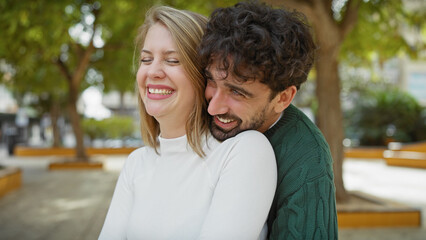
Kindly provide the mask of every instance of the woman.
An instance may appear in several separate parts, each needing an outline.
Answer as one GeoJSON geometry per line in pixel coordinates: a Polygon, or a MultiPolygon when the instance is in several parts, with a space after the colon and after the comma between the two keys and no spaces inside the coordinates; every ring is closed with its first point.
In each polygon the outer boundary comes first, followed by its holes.
{"type": "Polygon", "coordinates": [[[275,190],[276,180],[276,167],[273,151],[267,139],[261,134],[255,131],[247,131],[221,143],[209,135],[204,94],[205,82],[202,76],[196,50],[203,34],[207,19],[198,14],[162,6],[150,9],[142,26],[138,38],[138,45],[140,49],[140,63],[137,75],[137,81],[139,93],[142,138],[147,146],[137,149],[128,157],[118,180],[112,201],[99,239],[264,239],[266,235],[265,223],[275,190]]]}

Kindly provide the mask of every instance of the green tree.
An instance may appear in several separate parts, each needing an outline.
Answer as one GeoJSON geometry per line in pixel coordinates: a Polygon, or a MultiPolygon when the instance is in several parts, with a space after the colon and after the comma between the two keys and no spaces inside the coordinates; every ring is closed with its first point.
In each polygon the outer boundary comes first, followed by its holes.
{"type": "Polygon", "coordinates": [[[300,11],[306,15],[312,27],[318,47],[317,54],[317,60],[315,64],[316,80],[316,94],[318,102],[318,109],[316,115],[317,123],[329,143],[334,161],[334,169],[337,201],[343,201],[347,199],[348,195],[344,187],[342,172],[342,168],[344,155],[342,142],[344,138],[343,121],[340,97],[340,80],[338,71],[339,61],[344,53],[346,57],[357,56],[365,56],[373,49],[379,52],[382,57],[382,51],[386,51],[386,56],[394,56],[400,51],[407,51],[407,41],[401,36],[403,28],[418,23],[419,14],[424,17],[424,13],[407,13],[401,0],[394,1],[374,0],[367,1],[361,0],[325,0],[321,1],[311,0],[266,0],[270,4],[300,11]],[[365,34],[372,37],[364,38],[365,34]]]}
{"type": "MultiPolygon", "coordinates": [[[[64,91],[66,97],[68,116],[72,125],[76,141],[77,160],[87,161],[87,157],[83,143],[83,134],[80,124],[80,117],[77,111],[76,104],[81,90],[90,84],[83,84],[86,76],[87,70],[103,58],[103,48],[111,48],[107,41],[119,30],[118,34],[132,42],[134,38],[134,28],[143,21],[144,11],[144,6],[153,4],[149,1],[69,1],[45,1],[4,1],[0,3],[1,13],[0,22],[2,42],[0,49],[0,58],[12,65],[15,72],[12,84],[17,89],[24,87],[32,87],[29,91],[38,92],[33,90],[39,88],[51,95],[54,103],[56,93],[64,91]],[[134,21],[133,25],[123,25],[122,22],[128,23],[134,21]]],[[[115,75],[117,71],[126,73],[127,69],[110,68],[105,68],[104,76],[115,75]]],[[[129,48],[124,43],[123,48],[129,48]]]]}
{"type": "Polygon", "coordinates": [[[0,2],[0,36],[2,40],[0,47],[0,59],[11,65],[13,70],[2,74],[1,81],[8,81],[20,94],[28,90],[33,93],[47,95],[52,103],[58,103],[64,96],[66,100],[68,116],[72,125],[76,141],[76,159],[86,161],[87,157],[83,143],[83,132],[81,128],[80,119],[76,106],[77,101],[82,90],[91,85],[103,86],[105,91],[116,90],[123,94],[127,91],[134,91],[134,66],[138,64],[134,60],[137,55],[134,51],[134,41],[138,28],[143,22],[146,10],[155,4],[163,4],[204,13],[208,13],[215,5],[196,1],[165,1],[143,0],[139,1],[125,0],[108,1],[104,0],[78,0],[56,1],[49,0],[29,1],[18,1],[6,0],[0,2]],[[33,89],[41,89],[40,92],[33,89]]]}
{"type": "Polygon", "coordinates": [[[99,5],[84,2],[74,3],[44,1],[19,2],[5,1],[1,4],[2,9],[1,21],[5,42],[1,49],[1,57],[5,58],[7,62],[13,64],[17,72],[15,79],[19,79],[15,85],[22,85],[25,81],[30,86],[42,88],[47,87],[46,91],[51,91],[50,87],[55,88],[56,84],[50,85],[46,78],[40,78],[41,83],[33,81],[35,77],[22,78],[21,72],[35,73],[39,70],[52,70],[54,65],[62,75],[55,74],[58,82],[65,80],[69,115],[76,139],[76,151],[78,160],[88,160],[83,144],[83,138],[76,106],[80,90],[80,84],[84,77],[90,63],[90,59],[95,50],[94,41],[97,23],[94,21],[89,23],[86,17],[91,15],[95,19],[99,12],[99,5]],[[73,37],[68,34],[71,27],[79,24],[85,27],[89,38],[84,44],[80,39],[78,34],[73,37]]]}
{"type": "Polygon", "coordinates": [[[10,63],[2,62],[3,66],[0,77],[0,82],[4,84],[12,93],[14,97],[17,101],[19,106],[30,107],[36,110],[38,117],[42,116],[46,113],[50,115],[53,133],[53,146],[57,147],[61,145],[59,130],[57,124],[59,118],[63,113],[59,110],[65,105],[66,99],[66,87],[65,82],[58,79],[59,69],[52,64],[50,65],[43,64],[40,55],[34,54],[29,57],[25,58],[25,62],[21,62],[22,66],[21,68],[17,59],[9,58],[10,63]],[[32,101],[24,104],[24,98],[26,97],[32,101]]]}
{"type": "Polygon", "coordinates": [[[93,66],[102,76],[102,83],[104,92],[117,91],[120,93],[120,106],[123,106],[122,98],[126,92],[135,92],[135,51],[134,40],[139,26],[143,23],[145,12],[152,4],[148,0],[144,5],[135,1],[111,1],[105,8],[104,13],[99,16],[99,21],[103,22],[103,37],[106,43],[99,55],[100,61],[95,62],[93,66]]]}

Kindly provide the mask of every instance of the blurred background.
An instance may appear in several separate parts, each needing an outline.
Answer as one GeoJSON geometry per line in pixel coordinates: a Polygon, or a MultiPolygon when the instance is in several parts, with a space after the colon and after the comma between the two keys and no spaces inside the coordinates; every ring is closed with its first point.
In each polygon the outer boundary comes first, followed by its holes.
{"type": "MultiPolygon", "coordinates": [[[[146,10],[157,3],[198,12],[207,16],[217,7],[231,6],[238,1],[206,0],[135,1],[131,0],[98,1],[74,0],[54,1],[50,0],[24,1],[0,0],[0,170],[12,166],[23,170],[23,188],[0,199],[0,212],[36,192],[42,193],[39,199],[54,199],[52,193],[57,187],[42,190],[33,182],[41,181],[44,185],[53,182],[69,184],[74,174],[88,180],[93,188],[104,191],[104,198],[89,203],[98,206],[103,201],[102,207],[92,213],[97,216],[92,232],[67,238],[62,235],[18,235],[22,228],[28,228],[30,233],[54,230],[47,227],[35,227],[33,220],[24,223],[16,217],[0,214],[0,239],[51,239],[55,236],[61,239],[94,239],[97,234],[110,199],[119,169],[127,154],[144,143],[140,140],[138,108],[135,90],[135,75],[137,64],[134,41],[139,26],[143,23],[146,10]],[[99,158],[105,165],[105,172],[55,173],[47,171],[49,163],[63,160],[64,152],[55,152],[48,149],[71,149],[72,161],[89,162],[97,158],[93,149],[98,149],[98,155],[110,157],[99,158]],[[47,150],[44,155],[39,152],[23,154],[24,150],[47,150]],[[109,187],[102,190],[97,183],[109,182],[109,187]],[[15,226],[14,230],[2,236],[7,226],[15,226]],[[111,155],[113,149],[121,149],[114,152],[122,155],[111,155]]],[[[303,110],[322,130],[332,150],[338,203],[345,203],[351,199],[351,189],[359,182],[345,175],[345,161],[366,156],[362,154],[378,149],[380,155],[375,155],[373,165],[350,165],[362,172],[367,168],[373,169],[385,159],[381,154],[387,150],[397,150],[415,144],[416,159],[425,161],[426,119],[426,0],[323,0],[277,0],[265,2],[274,6],[298,10],[306,15],[318,46],[316,64],[295,99],[294,104],[303,110]],[[356,149],[361,151],[361,157],[347,154],[356,149]],[[396,149],[389,148],[390,142],[396,149]]],[[[426,176],[424,162],[408,175],[426,176]]],[[[81,193],[84,200],[90,191],[86,189],[81,193]]],[[[424,198],[415,206],[422,207],[426,202],[424,198]]],[[[78,188],[82,185],[76,182],[72,189],[78,188]]],[[[343,239],[352,239],[349,232],[343,239]]],[[[62,227],[71,233],[73,228],[62,227]]]]}

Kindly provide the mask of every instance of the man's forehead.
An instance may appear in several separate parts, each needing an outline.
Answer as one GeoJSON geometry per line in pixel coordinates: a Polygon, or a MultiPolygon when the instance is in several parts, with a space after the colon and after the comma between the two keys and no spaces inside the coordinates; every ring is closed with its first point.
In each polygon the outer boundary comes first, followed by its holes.
{"type": "Polygon", "coordinates": [[[224,77],[222,76],[235,75],[233,74],[234,66],[234,62],[232,57],[230,56],[225,56],[227,57],[217,54],[215,54],[211,56],[209,63],[206,69],[211,73],[216,73],[214,74],[224,77]]]}
{"type": "Polygon", "coordinates": [[[253,76],[254,77],[249,77],[250,75],[254,75],[246,68],[241,66],[237,69],[233,67],[232,59],[227,59],[227,64],[222,61],[213,61],[207,66],[206,71],[216,80],[230,80],[236,83],[252,82],[256,80],[258,80],[253,76]],[[244,79],[240,76],[239,76],[233,71],[237,71],[247,77],[244,79]]]}
{"type": "Polygon", "coordinates": [[[229,74],[228,71],[230,70],[226,70],[222,67],[218,67],[217,65],[210,64],[206,69],[207,72],[214,78],[218,80],[225,79],[227,78],[229,74]]]}
{"type": "Polygon", "coordinates": [[[255,79],[244,80],[234,75],[231,70],[226,71],[226,70],[218,68],[213,67],[208,70],[208,71],[212,79],[217,82],[223,82],[224,86],[226,86],[230,88],[235,87],[240,87],[250,89],[254,87],[259,89],[259,87],[263,88],[263,86],[268,87],[265,84],[260,82],[259,80],[255,79]]]}

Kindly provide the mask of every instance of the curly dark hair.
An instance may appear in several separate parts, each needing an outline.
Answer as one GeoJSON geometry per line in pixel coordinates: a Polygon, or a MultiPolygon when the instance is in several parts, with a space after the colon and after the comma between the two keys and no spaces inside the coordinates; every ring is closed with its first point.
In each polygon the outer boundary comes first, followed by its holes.
{"type": "Polygon", "coordinates": [[[234,7],[220,8],[214,10],[207,25],[206,31],[199,49],[203,69],[207,68],[212,62],[213,57],[219,64],[221,70],[225,70],[228,75],[230,70],[241,82],[258,79],[272,90],[272,98],[278,93],[293,85],[298,89],[306,79],[314,61],[314,55],[316,47],[313,40],[310,27],[306,23],[306,18],[302,13],[280,9],[274,9],[267,5],[256,1],[237,3],[234,7]]]}

